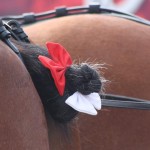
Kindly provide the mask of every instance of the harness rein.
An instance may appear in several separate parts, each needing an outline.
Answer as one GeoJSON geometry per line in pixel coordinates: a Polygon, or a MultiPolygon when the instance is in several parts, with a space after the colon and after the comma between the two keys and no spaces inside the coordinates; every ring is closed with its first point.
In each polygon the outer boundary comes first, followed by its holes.
{"type": "MultiPolygon", "coordinates": [[[[150,22],[146,20],[131,14],[126,13],[118,11],[112,9],[108,9],[100,6],[101,5],[91,5],[88,7],[82,7],[62,8],[58,8],[54,11],[49,11],[41,13],[36,14],[32,13],[26,13],[20,16],[12,16],[0,17],[0,39],[13,50],[22,61],[23,62],[22,56],[21,55],[17,47],[12,43],[10,39],[11,37],[18,41],[29,43],[31,43],[30,42],[27,35],[26,35],[21,27],[21,25],[23,25],[33,23],[44,20],[49,19],[65,16],[73,15],[86,14],[88,13],[93,14],[103,14],[116,16],[128,19],[146,25],[150,26],[150,22]]],[[[150,110],[150,100],[146,100],[135,98],[124,96],[108,94],[100,94],[102,101],[102,106],[105,107],[125,108],[129,108],[146,110],[150,110]]]]}

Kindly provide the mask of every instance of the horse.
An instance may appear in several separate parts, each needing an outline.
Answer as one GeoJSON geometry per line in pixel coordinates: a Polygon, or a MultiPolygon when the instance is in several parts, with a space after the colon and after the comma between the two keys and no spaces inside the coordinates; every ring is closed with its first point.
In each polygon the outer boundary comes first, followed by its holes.
{"type": "MultiPolygon", "coordinates": [[[[103,14],[99,15],[93,14],[82,14],[80,15],[66,16],[36,23],[28,26],[24,26],[25,31],[31,39],[33,43],[37,43],[42,46],[44,45],[46,41],[50,41],[60,43],[67,49],[73,58],[79,61],[84,60],[97,61],[105,64],[107,69],[103,69],[103,73],[105,78],[111,82],[105,87],[105,92],[108,93],[116,94],[145,99],[150,99],[149,90],[150,86],[149,77],[150,70],[149,67],[150,46],[149,42],[150,32],[150,27],[127,19],[103,14]]],[[[149,119],[150,111],[144,111],[125,109],[117,109],[111,108],[102,110],[95,118],[81,113],[77,123],[78,127],[77,131],[79,134],[80,149],[86,150],[93,149],[98,150],[102,149],[109,150],[132,150],[134,149],[139,150],[143,149],[148,150],[150,146],[149,141],[150,129],[149,131],[150,121],[149,119]]]]}
{"type": "MultiPolygon", "coordinates": [[[[81,58],[86,60],[90,57],[94,60],[97,56],[97,60],[107,64],[107,70],[103,70],[105,78],[112,82],[107,86],[105,88],[105,92],[109,93],[118,94],[136,97],[144,99],[149,99],[149,83],[148,76],[149,70],[148,66],[141,74],[141,69],[148,65],[149,59],[149,41],[148,43],[149,35],[149,27],[138,23],[121,18],[103,15],[79,15],[77,16],[72,16],[55,19],[35,24],[24,28],[31,39],[34,43],[38,43],[43,46],[46,41],[52,41],[61,43],[65,47],[66,47],[74,58],[81,58]],[[45,30],[42,30],[43,25],[45,30]],[[76,28],[78,24],[80,27],[76,28]],[[78,34],[80,38],[76,37],[78,34]]],[[[149,134],[149,111],[114,109],[109,109],[102,112],[94,118],[86,115],[81,114],[78,119],[74,121],[71,127],[72,131],[71,145],[64,136],[63,130],[57,126],[54,122],[49,119],[48,121],[49,135],[49,140],[50,148],[55,149],[83,149],[87,150],[92,148],[97,149],[104,149],[109,150],[116,149],[135,149],[139,150],[144,149],[149,149],[149,144],[148,140],[149,134]]],[[[33,89],[33,88],[29,89],[29,94],[33,89]]],[[[38,97],[36,92],[33,94],[38,97]]]]}

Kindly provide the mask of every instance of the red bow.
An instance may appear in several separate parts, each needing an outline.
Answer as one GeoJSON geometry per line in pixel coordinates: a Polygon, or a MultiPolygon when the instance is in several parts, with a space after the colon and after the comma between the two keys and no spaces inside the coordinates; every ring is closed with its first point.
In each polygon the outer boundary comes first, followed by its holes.
{"type": "Polygon", "coordinates": [[[53,59],[47,58],[49,57],[41,56],[41,54],[38,58],[44,66],[50,70],[56,86],[60,95],[62,96],[64,93],[65,85],[66,81],[65,78],[65,74],[66,68],[70,66],[72,63],[72,62],[71,58],[69,54],[65,49],[65,48],[57,43],[47,42],[49,43],[46,43],[47,48],[49,53],[52,58],[53,59]]]}

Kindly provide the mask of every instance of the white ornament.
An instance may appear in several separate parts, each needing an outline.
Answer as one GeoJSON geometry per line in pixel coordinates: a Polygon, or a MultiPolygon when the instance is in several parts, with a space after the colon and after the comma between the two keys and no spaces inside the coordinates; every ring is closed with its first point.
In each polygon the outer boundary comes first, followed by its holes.
{"type": "Polygon", "coordinates": [[[92,115],[97,115],[97,113],[96,109],[99,110],[101,109],[101,99],[98,93],[92,93],[88,95],[84,95],[78,92],[76,92],[68,98],[65,102],[67,104],[73,108],[74,109],[80,112],[86,113],[92,115]]]}

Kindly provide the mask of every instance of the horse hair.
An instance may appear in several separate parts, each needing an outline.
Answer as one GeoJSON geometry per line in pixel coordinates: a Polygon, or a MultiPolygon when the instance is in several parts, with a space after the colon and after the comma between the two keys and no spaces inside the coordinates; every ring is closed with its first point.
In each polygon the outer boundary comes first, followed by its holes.
{"type": "Polygon", "coordinates": [[[102,86],[101,81],[99,75],[97,71],[93,69],[91,69],[89,65],[84,63],[79,65],[73,65],[67,69],[65,74],[66,78],[66,82],[65,91],[63,96],[60,96],[56,87],[50,71],[42,65],[38,58],[39,55],[44,55],[42,56],[50,57],[47,50],[45,48],[37,46],[38,45],[29,44],[21,42],[13,41],[19,48],[19,49],[24,61],[24,63],[32,79],[36,89],[39,94],[40,97],[44,106],[45,110],[49,112],[53,119],[58,122],[65,123],[72,120],[77,114],[78,112],[65,103],[65,100],[71,95],[75,92],[78,91],[86,95],[91,93],[92,92],[99,92],[102,86]]]}

